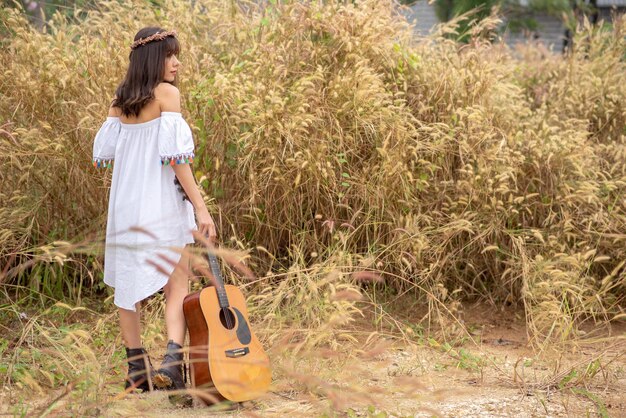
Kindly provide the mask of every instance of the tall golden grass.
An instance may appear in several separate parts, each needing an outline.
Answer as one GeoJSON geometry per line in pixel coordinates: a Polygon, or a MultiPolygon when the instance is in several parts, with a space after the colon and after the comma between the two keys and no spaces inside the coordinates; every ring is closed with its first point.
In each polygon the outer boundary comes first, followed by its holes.
{"type": "MultiPolygon", "coordinates": [[[[96,10],[83,11],[81,21],[70,21],[57,13],[40,34],[16,9],[2,9],[0,93],[0,253],[4,281],[67,295],[75,286],[97,287],[102,273],[97,252],[81,251],[74,255],[58,250],[65,241],[99,242],[103,236],[109,175],[90,166],[92,141],[125,68],[131,39],[140,27],[155,24],[178,30],[183,47],[180,86],[185,116],[194,129],[198,157],[194,163],[196,175],[216,211],[222,240],[251,251],[254,270],[270,278],[256,292],[267,314],[292,312],[290,319],[310,327],[330,319],[335,312],[353,312],[356,287],[340,277],[381,277],[397,291],[417,288],[416,296],[431,310],[458,308],[457,301],[481,298],[495,304],[517,304],[525,309],[529,334],[534,343],[566,341],[581,336],[587,322],[603,325],[623,316],[625,291],[626,139],[626,19],[617,16],[611,29],[582,25],[570,54],[560,57],[531,46],[514,51],[481,39],[481,26],[473,31],[473,41],[462,47],[443,36],[449,26],[427,39],[416,39],[390,1],[284,3],[261,8],[253,3],[201,0],[193,3],[166,0],[158,10],[143,2],[99,2],[96,10]]],[[[483,28],[496,22],[493,17],[483,21],[483,28]]]]}

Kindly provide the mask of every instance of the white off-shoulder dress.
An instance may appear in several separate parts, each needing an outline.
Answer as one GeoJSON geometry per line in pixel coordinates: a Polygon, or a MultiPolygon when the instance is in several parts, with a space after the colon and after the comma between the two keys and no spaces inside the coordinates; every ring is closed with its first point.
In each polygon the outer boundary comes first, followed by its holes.
{"type": "Polygon", "coordinates": [[[193,162],[194,146],[191,129],[179,112],[162,112],[160,117],[144,123],[124,124],[116,117],[108,117],[96,135],[93,148],[93,163],[95,167],[113,167],[112,181],[109,195],[104,262],[104,282],[115,289],[114,300],[115,306],[134,311],[136,303],[159,291],[166,283],[180,257],[178,250],[195,241],[191,231],[196,229],[193,207],[176,184],[172,165],[193,162]]]}

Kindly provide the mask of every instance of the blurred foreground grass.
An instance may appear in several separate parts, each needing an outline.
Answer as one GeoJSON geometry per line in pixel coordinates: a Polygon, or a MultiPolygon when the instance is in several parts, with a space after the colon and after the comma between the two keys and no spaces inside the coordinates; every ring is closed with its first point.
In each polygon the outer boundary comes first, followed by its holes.
{"type": "MultiPolygon", "coordinates": [[[[4,64],[0,79],[0,281],[3,285],[1,371],[7,389],[40,396],[74,414],[95,414],[122,378],[120,348],[113,309],[102,281],[102,242],[110,173],[94,170],[90,163],[92,141],[126,65],[129,41],[141,26],[152,24],[178,29],[183,47],[180,85],[186,118],[193,127],[198,157],[193,169],[220,226],[221,238],[259,277],[252,281],[232,279],[246,290],[252,315],[268,348],[288,340],[292,354],[322,348],[349,352],[363,342],[353,328],[364,313],[375,316],[367,327],[396,341],[413,342],[448,352],[460,341],[474,345],[463,308],[474,301],[523,316],[527,341],[540,356],[553,350],[576,351],[587,344],[621,341],[626,289],[625,251],[626,188],[626,19],[617,17],[612,26],[580,26],[571,54],[558,57],[535,45],[512,51],[483,37],[498,20],[492,16],[470,31],[472,42],[461,46],[449,38],[458,21],[441,27],[429,38],[417,39],[389,1],[268,4],[264,9],[251,2],[162,1],[157,8],[144,2],[101,2],[78,22],[57,14],[41,34],[12,8],[0,11],[0,58],[4,64]],[[405,310],[391,310],[379,300],[403,296],[405,310]],[[79,402],[54,403],[51,394],[79,402]],[[50,392],[63,386],[68,392],[50,392]]],[[[587,390],[585,384],[612,368],[614,356],[600,357],[570,376],[565,385],[558,369],[542,387],[587,390]]],[[[163,343],[158,297],[150,304],[145,339],[150,348],[163,343]]],[[[481,370],[485,363],[455,348],[455,357],[481,370]]],[[[518,383],[516,375],[505,369],[504,375],[518,383]]]]}

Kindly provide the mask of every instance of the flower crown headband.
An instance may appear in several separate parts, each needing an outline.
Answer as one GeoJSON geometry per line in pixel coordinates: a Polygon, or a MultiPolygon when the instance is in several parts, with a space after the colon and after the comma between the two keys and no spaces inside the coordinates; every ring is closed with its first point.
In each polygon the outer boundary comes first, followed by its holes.
{"type": "Polygon", "coordinates": [[[174,30],[159,32],[145,38],[142,38],[132,43],[130,48],[133,50],[140,46],[144,45],[150,42],[156,41],[160,41],[170,36],[176,37],[178,33],[174,30]]]}

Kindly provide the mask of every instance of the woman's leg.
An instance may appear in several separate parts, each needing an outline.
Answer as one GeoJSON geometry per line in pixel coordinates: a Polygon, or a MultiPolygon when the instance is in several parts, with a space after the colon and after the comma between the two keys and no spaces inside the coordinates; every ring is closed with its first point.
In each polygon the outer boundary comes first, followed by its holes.
{"type": "MultiPolygon", "coordinates": [[[[166,300],[165,315],[168,338],[168,342],[165,356],[161,365],[155,376],[154,381],[157,388],[168,390],[185,390],[184,365],[184,356],[182,349],[185,337],[186,329],[183,307],[183,301],[188,292],[188,278],[187,273],[189,266],[189,256],[184,252],[164,288],[166,300]]],[[[192,396],[185,394],[171,394],[167,398],[175,405],[188,407],[193,405],[192,396]]]]}
{"type": "Polygon", "coordinates": [[[188,278],[187,274],[189,262],[189,256],[184,253],[164,288],[163,287],[166,300],[165,316],[168,339],[182,346],[183,345],[186,331],[186,326],[183,309],[183,301],[188,292],[188,278]]]}
{"type": "Polygon", "coordinates": [[[138,389],[145,391],[149,391],[153,390],[151,378],[152,372],[152,367],[148,356],[141,343],[140,308],[142,303],[135,303],[135,312],[125,309],[119,308],[119,319],[122,336],[126,349],[126,353],[128,364],[128,371],[125,383],[125,389],[132,392],[138,389]]]}
{"type": "Polygon", "coordinates": [[[126,309],[118,308],[119,316],[119,321],[123,340],[125,344],[129,349],[138,348],[142,347],[141,340],[140,309],[141,305],[139,301],[135,306],[136,310],[135,312],[126,309]]]}

